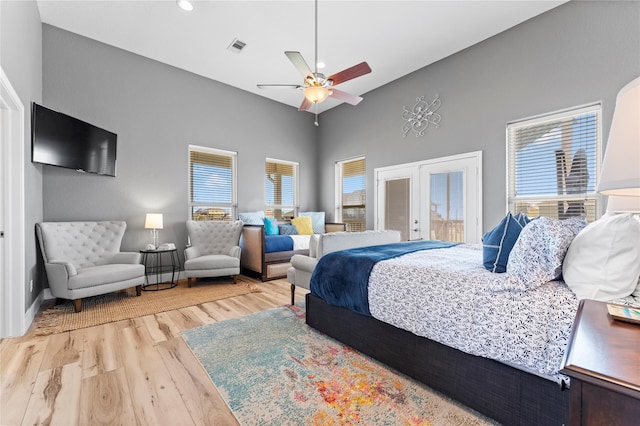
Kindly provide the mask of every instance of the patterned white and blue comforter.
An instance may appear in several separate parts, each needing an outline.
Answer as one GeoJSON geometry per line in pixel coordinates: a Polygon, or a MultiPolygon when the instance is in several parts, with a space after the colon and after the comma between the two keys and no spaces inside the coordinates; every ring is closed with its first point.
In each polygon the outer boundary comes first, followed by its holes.
{"type": "MultiPolygon", "coordinates": [[[[368,295],[371,314],[377,319],[418,335],[474,355],[490,358],[557,381],[569,379],[559,373],[563,357],[578,306],[577,296],[561,281],[551,281],[533,290],[490,292],[488,288],[496,288],[496,280],[507,280],[507,274],[490,273],[482,265],[482,245],[463,244],[451,248],[420,251],[376,263],[370,274],[368,295]]],[[[617,301],[635,304],[633,299],[617,301]]]]}

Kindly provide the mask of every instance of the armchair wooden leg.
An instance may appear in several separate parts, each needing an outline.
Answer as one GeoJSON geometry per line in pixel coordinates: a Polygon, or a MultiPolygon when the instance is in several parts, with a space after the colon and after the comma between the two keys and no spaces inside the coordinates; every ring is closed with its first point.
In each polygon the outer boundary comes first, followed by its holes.
{"type": "Polygon", "coordinates": [[[137,296],[141,296],[142,292],[142,285],[138,285],[137,287],[136,285],[136,294],[137,296]]]}
{"type": "Polygon", "coordinates": [[[293,284],[291,284],[291,305],[293,306],[295,303],[295,285],[293,284]]]}
{"type": "Polygon", "coordinates": [[[233,283],[236,284],[237,282],[237,277],[236,275],[232,275],[233,283]]]}
{"type": "Polygon", "coordinates": [[[73,302],[74,305],[74,309],[76,313],[81,312],[82,308],[82,299],[74,299],[73,302]]]}
{"type": "Polygon", "coordinates": [[[191,282],[192,278],[190,277],[188,277],[187,280],[188,288],[191,288],[191,282]]]}

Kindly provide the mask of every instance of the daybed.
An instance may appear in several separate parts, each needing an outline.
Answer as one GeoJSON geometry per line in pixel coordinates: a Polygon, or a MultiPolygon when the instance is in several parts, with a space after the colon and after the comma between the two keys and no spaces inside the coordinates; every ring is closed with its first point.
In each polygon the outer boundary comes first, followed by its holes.
{"type": "MultiPolygon", "coordinates": [[[[289,236],[277,235],[272,236],[266,234],[264,225],[250,224],[245,223],[240,244],[242,252],[241,257],[241,269],[243,274],[257,277],[264,281],[286,277],[290,264],[291,257],[297,254],[308,255],[310,235],[293,235],[294,240],[293,245],[283,250],[277,247],[280,240],[289,236]],[[275,242],[272,249],[271,241],[275,242]]],[[[343,223],[324,223],[324,232],[330,232],[345,231],[347,225],[343,223]]]]}
{"type": "MultiPolygon", "coordinates": [[[[570,385],[568,377],[561,375],[562,359],[578,305],[578,298],[559,277],[564,256],[572,239],[585,226],[575,226],[561,238],[530,238],[547,222],[539,219],[526,226],[515,243],[506,275],[494,273],[483,268],[483,246],[465,244],[448,247],[440,242],[402,243],[334,252],[322,257],[313,272],[310,292],[306,297],[306,320],[310,326],[410,376],[505,425],[568,425],[570,385]],[[356,281],[362,272],[352,266],[367,263],[364,287],[356,281]],[[538,272],[531,256],[544,266],[538,272]],[[555,276],[544,278],[548,267],[555,276]],[[527,281],[518,281],[522,271],[527,281]]],[[[615,302],[638,305],[640,300],[630,295],[615,302]]],[[[634,273],[637,282],[637,266],[634,273]]]]}

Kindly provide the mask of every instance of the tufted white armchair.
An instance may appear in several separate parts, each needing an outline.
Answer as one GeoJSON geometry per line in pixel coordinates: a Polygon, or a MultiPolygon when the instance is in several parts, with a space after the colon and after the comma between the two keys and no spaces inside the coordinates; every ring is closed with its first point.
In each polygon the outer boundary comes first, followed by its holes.
{"type": "Polygon", "coordinates": [[[232,276],[234,284],[236,280],[235,275],[240,274],[240,265],[241,249],[239,245],[240,238],[244,225],[242,221],[196,221],[190,220],[186,222],[190,245],[185,251],[185,259],[184,266],[185,274],[188,279],[188,286],[191,287],[191,278],[227,276],[232,276]]]}
{"type": "Polygon", "coordinates": [[[81,312],[81,298],[113,292],[135,286],[137,295],[141,295],[141,289],[145,279],[145,268],[140,262],[140,254],[133,252],[120,252],[120,246],[126,227],[125,221],[102,221],[100,222],[45,222],[36,224],[36,233],[42,253],[51,292],[54,297],[73,300],[76,312],[81,312]]]}

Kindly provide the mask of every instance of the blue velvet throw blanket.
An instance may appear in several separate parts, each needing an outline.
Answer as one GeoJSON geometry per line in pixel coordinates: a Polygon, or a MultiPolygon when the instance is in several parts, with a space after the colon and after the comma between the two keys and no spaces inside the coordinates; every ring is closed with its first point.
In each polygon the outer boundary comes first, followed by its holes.
{"type": "Polygon", "coordinates": [[[330,253],[321,257],[312,274],[310,288],[312,294],[323,299],[329,304],[347,308],[358,313],[370,316],[368,297],[368,284],[370,272],[377,262],[401,256],[416,251],[451,247],[458,244],[427,240],[425,241],[403,242],[383,245],[354,248],[330,253]]]}

